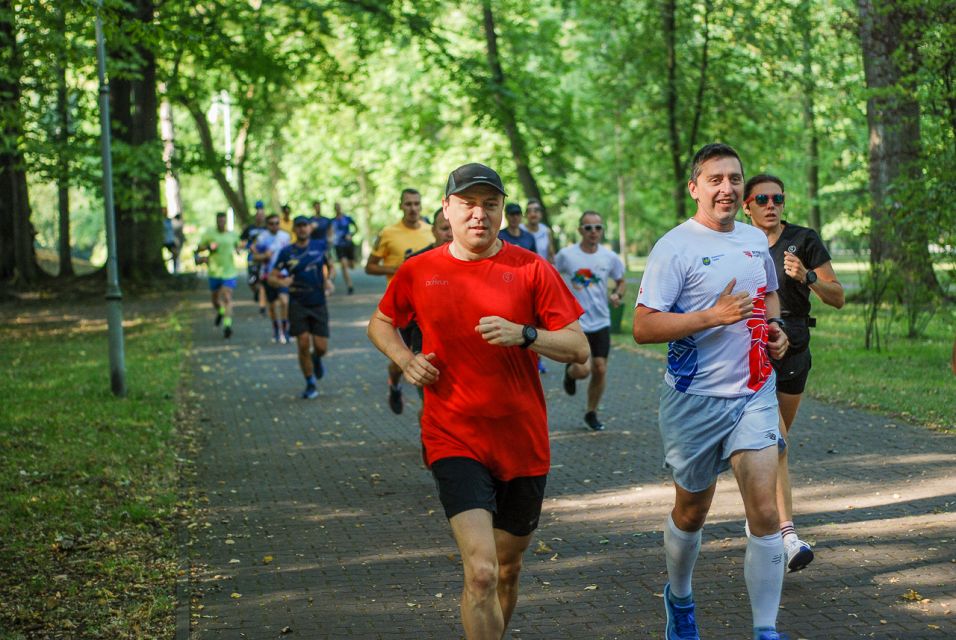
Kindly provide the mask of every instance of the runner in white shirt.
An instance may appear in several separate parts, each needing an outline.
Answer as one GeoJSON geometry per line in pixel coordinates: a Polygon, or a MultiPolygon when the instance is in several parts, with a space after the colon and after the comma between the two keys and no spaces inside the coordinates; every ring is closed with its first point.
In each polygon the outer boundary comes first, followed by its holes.
{"type": "Polygon", "coordinates": [[[578,229],[582,238],[581,242],[562,249],[555,258],[555,266],[585,311],[580,320],[581,326],[589,342],[591,353],[588,363],[566,365],[563,384],[565,391],[570,395],[576,394],[576,380],[591,376],[588,387],[587,410],[583,421],[594,431],[603,431],[605,427],[597,415],[597,409],[605,388],[608,356],[610,349],[610,316],[609,303],[620,306],[625,288],[623,261],[614,252],[600,244],[604,227],[600,214],[594,211],[586,211],[581,216],[578,229]],[[614,291],[608,296],[608,285],[614,282],[614,291]]]}
{"type": "Polygon", "coordinates": [[[726,144],[709,144],[695,154],[688,189],[697,204],[695,216],[661,238],[649,255],[634,314],[633,334],[637,343],[669,343],[667,371],[661,394],[659,422],[664,443],[665,465],[672,469],[675,486],[675,505],[664,527],[664,547],[669,580],[664,589],[666,618],[665,637],[669,640],[699,640],[691,581],[701,542],[701,531],[714,496],[718,473],[732,467],[738,482],[750,530],[744,562],[744,575],[750,599],[755,640],[779,640],[776,625],[783,579],[784,553],[775,498],[778,446],[784,446],[780,433],[774,374],[767,355],[782,358],[788,344],[779,315],[776,277],[766,238],[759,230],[734,221],[743,199],[744,175],[738,153],[726,144]]]}
{"type": "Polygon", "coordinates": [[[284,287],[276,288],[268,283],[268,276],[280,250],[291,243],[291,238],[288,233],[280,228],[280,217],[274,213],[266,218],[266,232],[260,233],[251,248],[254,261],[261,265],[261,280],[264,284],[270,317],[273,327],[273,341],[278,343],[285,344],[289,342],[289,330],[288,315],[289,293],[288,289],[284,287]]]}

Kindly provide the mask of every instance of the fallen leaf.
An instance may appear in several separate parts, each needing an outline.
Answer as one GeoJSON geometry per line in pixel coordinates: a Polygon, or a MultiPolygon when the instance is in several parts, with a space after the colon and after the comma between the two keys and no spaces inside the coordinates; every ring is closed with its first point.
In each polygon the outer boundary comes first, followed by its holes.
{"type": "Polygon", "coordinates": [[[242,597],[242,594],[234,592],[232,593],[231,594],[231,598],[236,599],[238,599],[242,597]]]}
{"type": "Polygon", "coordinates": [[[906,600],[913,601],[919,601],[923,599],[919,593],[912,589],[908,589],[901,597],[906,600]]]}
{"type": "Polygon", "coordinates": [[[267,564],[266,565],[270,564],[273,560],[273,556],[271,555],[265,555],[263,559],[263,564],[267,564]]]}
{"type": "Polygon", "coordinates": [[[553,549],[543,541],[539,540],[537,543],[537,546],[534,551],[535,554],[542,554],[553,553],[553,549]]]}
{"type": "Polygon", "coordinates": [[[595,584],[590,585],[586,586],[584,590],[588,590],[589,591],[598,589],[598,586],[595,584]]]}

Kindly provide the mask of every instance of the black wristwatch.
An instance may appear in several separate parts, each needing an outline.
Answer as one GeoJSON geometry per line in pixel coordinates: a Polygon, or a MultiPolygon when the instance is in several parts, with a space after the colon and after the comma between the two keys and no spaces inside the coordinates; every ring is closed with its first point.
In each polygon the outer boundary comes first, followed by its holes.
{"type": "Polygon", "coordinates": [[[531,325],[524,325],[522,331],[522,335],[524,342],[519,346],[522,348],[527,348],[537,339],[538,335],[537,329],[531,325]]]}
{"type": "Polygon", "coordinates": [[[808,286],[813,284],[817,281],[818,277],[814,270],[808,270],[805,277],[805,281],[808,286]]]}
{"type": "Polygon", "coordinates": [[[772,317],[767,320],[767,324],[774,323],[778,324],[781,329],[785,329],[786,325],[783,319],[779,317],[772,317]]]}

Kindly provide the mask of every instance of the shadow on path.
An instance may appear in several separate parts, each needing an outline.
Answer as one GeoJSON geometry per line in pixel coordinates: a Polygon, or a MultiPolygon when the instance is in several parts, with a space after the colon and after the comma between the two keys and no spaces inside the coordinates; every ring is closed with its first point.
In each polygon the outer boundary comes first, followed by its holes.
{"type": "MultiPolygon", "coordinates": [[[[418,397],[407,385],[405,413],[397,417],[387,409],[385,360],[365,339],[365,326],[385,283],[356,273],[356,295],[335,294],[330,301],[331,343],[318,400],[299,400],[303,384],[292,345],[272,345],[270,328],[241,289],[234,338],[225,342],[212,325],[209,304],[196,295],[193,399],[202,414],[204,449],[198,464],[198,486],[208,497],[208,509],[187,552],[197,570],[201,609],[193,606],[191,638],[277,638],[288,628],[299,638],[461,638],[458,619],[459,561],[430,476],[421,464],[416,417],[418,397]]],[[[950,612],[956,598],[956,440],[876,416],[805,401],[794,432],[792,465],[800,531],[816,545],[817,559],[807,570],[786,577],[779,627],[795,638],[952,638],[956,633],[950,612]]],[[[660,529],[674,499],[667,474],[660,468],[661,444],[655,421],[662,363],[617,349],[610,358],[608,389],[601,413],[609,430],[594,434],[583,427],[584,393],[569,399],[561,390],[560,365],[553,363],[543,377],[552,433],[553,465],[541,527],[526,559],[521,598],[507,637],[518,639],[593,638],[661,638],[663,626],[661,591],[665,580],[660,529]]],[[[720,481],[694,584],[703,638],[749,638],[750,612],[743,581],[743,515],[733,478],[727,475],[720,481]]]]}

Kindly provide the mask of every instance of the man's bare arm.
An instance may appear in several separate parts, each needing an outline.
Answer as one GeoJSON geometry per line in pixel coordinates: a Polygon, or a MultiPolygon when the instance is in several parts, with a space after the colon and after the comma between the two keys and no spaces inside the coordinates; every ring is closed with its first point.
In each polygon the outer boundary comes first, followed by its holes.
{"type": "Polygon", "coordinates": [[[632,333],[635,341],[640,344],[671,342],[710,328],[732,324],[753,315],[753,301],[747,292],[731,293],[736,282],[734,278],[722,292],[714,306],[698,311],[686,313],[663,312],[640,304],[635,308],[632,333]]]}

